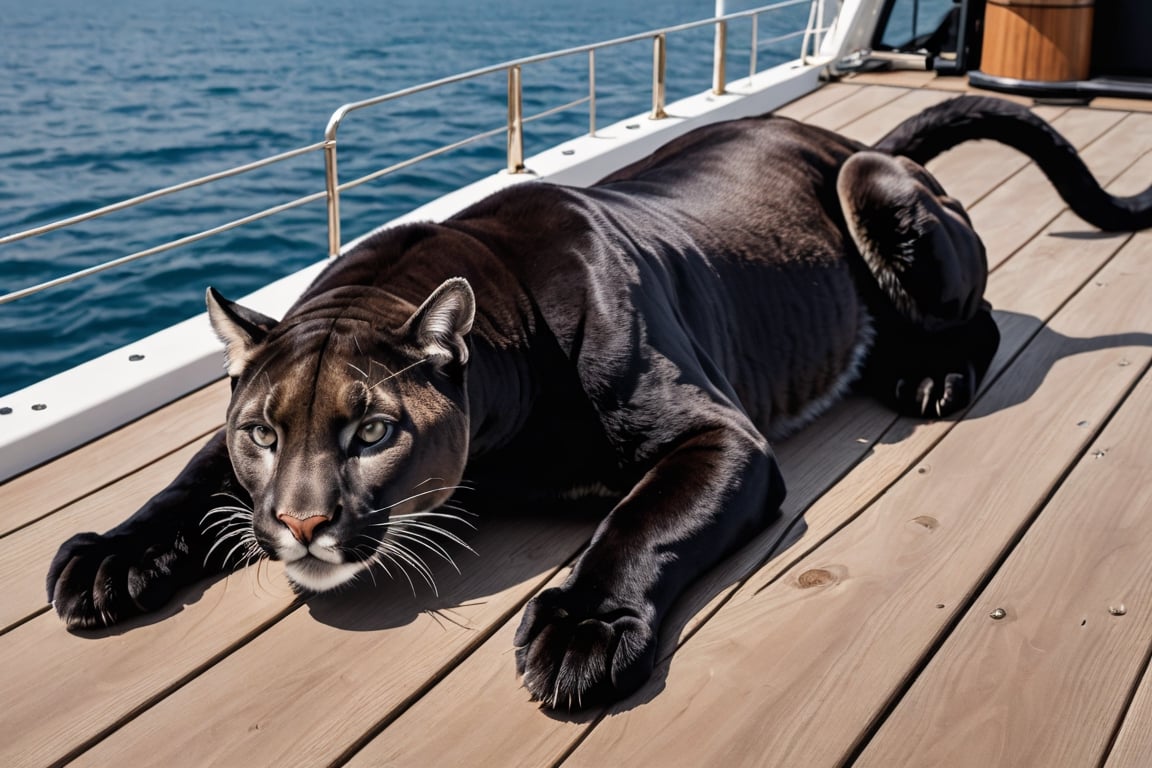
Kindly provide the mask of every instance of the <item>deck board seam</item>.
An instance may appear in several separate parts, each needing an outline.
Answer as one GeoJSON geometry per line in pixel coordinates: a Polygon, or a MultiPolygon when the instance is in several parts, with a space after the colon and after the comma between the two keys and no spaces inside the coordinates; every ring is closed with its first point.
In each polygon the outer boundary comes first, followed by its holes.
{"type": "MultiPolygon", "coordinates": [[[[121,482],[133,475],[152,466],[178,452],[214,434],[222,428],[222,423],[181,443],[161,454],[157,454],[142,464],[137,465],[99,485],[91,488],[79,495],[50,509],[37,517],[29,519],[12,527],[0,531],[0,540],[18,533],[42,522],[65,509],[121,482]]],[[[63,457],[56,457],[53,461],[58,460],[63,457]]]]}
{"type": "MultiPolygon", "coordinates": [[[[1119,710],[1114,726],[1097,764],[1098,768],[1104,768],[1110,760],[1122,730],[1127,721],[1136,697],[1152,667],[1152,643],[1146,650],[1138,671],[1133,677],[1126,695],[1123,705],[1119,710]]],[[[1146,368],[1145,376],[1149,373],[1146,368]]],[[[1144,378],[1143,375],[1137,382],[1144,378]]]]}
{"type": "Polygon", "coordinates": [[[7,625],[0,628],[0,637],[18,629],[28,623],[51,610],[51,606],[46,605],[7,625]]]}
{"type": "Polygon", "coordinates": [[[297,598],[270,618],[258,624],[225,648],[205,660],[140,702],[108,725],[94,733],[50,764],[52,768],[67,765],[104,740],[202,675],[217,666],[221,661],[237,652],[258,638],[274,626],[305,605],[305,601],[297,598]]]}

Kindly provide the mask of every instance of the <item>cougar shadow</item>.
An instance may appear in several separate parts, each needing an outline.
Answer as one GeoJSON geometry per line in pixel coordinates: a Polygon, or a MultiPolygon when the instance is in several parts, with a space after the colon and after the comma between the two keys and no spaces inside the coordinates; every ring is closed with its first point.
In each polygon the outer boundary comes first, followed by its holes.
{"type": "Polygon", "coordinates": [[[425,613],[441,624],[480,629],[499,624],[508,611],[517,609],[557,571],[575,558],[607,511],[601,503],[563,503],[550,510],[484,501],[468,519],[470,525],[456,524],[451,530],[467,547],[441,537],[436,548],[412,545],[410,554],[373,569],[374,576],[360,578],[345,588],[308,597],[305,604],[313,619],[343,631],[379,631],[406,625],[425,613]],[[522,598],[502,594],[519,587],[526,591],[522,598]],[[419,556],[425,565],[415,566],[410,559],[419,556]],[[490,611],[484,606],[495,603],[490,611]]]}
{"type": "MultiPolygon", "coordinates": [[[[994,315],[1000,328],[1036,329],[1023,347],[1014,351],[1001,348],[993,362],[994,377],[984,383],[968,418],[982,418],[1018,405],[1032,398],[1043,384],[1054,367],[1060,360],[1082,354],[1112,349],[1117,350],[1133,347],[1152,348],[1152,332],[1133,331],[1095,336],[1079,337],[1062,334],[1034,316],[1008,311],[995,311],[994,315]]],[[[1116,366],[1127,367],[1134,363],[1118,352],[1115,362],[1116,366]]]]}

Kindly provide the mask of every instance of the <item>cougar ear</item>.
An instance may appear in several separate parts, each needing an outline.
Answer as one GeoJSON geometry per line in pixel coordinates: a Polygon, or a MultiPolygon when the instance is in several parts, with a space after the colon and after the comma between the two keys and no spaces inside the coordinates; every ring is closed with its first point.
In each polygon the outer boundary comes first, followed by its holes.
{"type": "Polygon", "coordinates": [[[475,314],[475,297],[469,284],[464,278],[451,278],[441,284],[404,324],[400,331],[413,344],[424,351],[430,361],[437,367],[442,367],[453,361],[461,365],[467,364],[469,352],[465,337],[471,330],[475,314]]]}
{"type": "Polygon", "coordinates": [[[260,313],[242,306],[223,297],[214,288],[208,287],[206,294],[206,301],[210,322],[217,335],[226,347],[226,368],[228,376],[235,378],[240,376],[250,359],[253,352],[264,340],[276,321],[260,313]]]}

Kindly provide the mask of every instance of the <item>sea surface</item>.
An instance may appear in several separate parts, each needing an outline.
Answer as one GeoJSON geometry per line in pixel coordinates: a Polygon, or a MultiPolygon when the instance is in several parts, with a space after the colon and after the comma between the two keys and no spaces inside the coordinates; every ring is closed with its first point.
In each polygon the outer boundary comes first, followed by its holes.
{"type": "MultiPolygon", "coordinates": [[[[712,16],[715,0],[326,0],[35,0],[0,0],[0,236],[37,226],[140,194],[319,141],[331,113],[342,104],[509,59],[603,40],[712,16]]],[[[151,257],[0,307],[0,396],[201,312],[208,284],[235,298],[325,257],[326,211],[321,200],[210,239],[151,257]]],[[[0,294],[221,224],[325,188],[322,155],[315,153],[258,172],[130,209],[66,230],[0,247],[0,294]]],[[[347,118],[339,134],[342,181],[504,123],[507,81],[498,75],[357,113],[347,118]]],[[[501,135],[364,185],[341,196],[344,242],[450,190],[503,168],[505,138],[501,135]]],[[[645,111],[650,106],[651,46],[647,40],[597,55],[597,115],[601,126],[645,111]]],[[[563,104],[587,93],[586,55],[524,69],[526,115],[563,104]]],[[[668,101],[711,86],[711,28],[669,36],[668,101]]],[[[588,108],[581,106],[526,126],[526,155],[587,131],[588,108]]],[[[729,72],[732,79],[747,73],[752,26],[745,21],[730,27],[729,72]]],[[[804,5],[761,18],[761,41],[803,27],[808,9],[804,5]]],[[[800,40],[762,46],[757,57],[761,69],[796,57],[800,40]]],[[[729,13],[764,3],[728,0],[729,13]]]]}

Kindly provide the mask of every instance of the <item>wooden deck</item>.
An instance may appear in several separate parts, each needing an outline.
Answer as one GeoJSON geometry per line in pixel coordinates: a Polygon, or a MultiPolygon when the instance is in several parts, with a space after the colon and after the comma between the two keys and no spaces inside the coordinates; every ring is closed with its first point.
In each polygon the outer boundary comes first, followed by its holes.
{"type": "MultiPolygon", "coordinates": [[[[785,515],[802,515],[807,529],[788,547],[767,535],[752,542],[683,600],[665,638],[663,660],[649,686],[620,706],[573,717],[551,715],[529,702],[514,673],[511,639],[523,604],[534,592],[560,579],[592,528],[583,520],[482,520],[460,562],[464,575],[440,569],[440,596],[401,580],[298,603],[273,563],[190,589],[162,615],[107,633],[70,634],[44,604],[43,575],[57,544],[75,531],[107,529],[161,487],[222,420],[227,389],[219,383],[0,488],[0,765],[393,766],[833,766],[1095,766],[1138,768],[1152,765],[1152,408],[1152,233],[1101,235],[1067,212],[1036,168],[1008,148],[980,143],[953,151],[932,164],[945,186],[968,206],[994,265],[989,291],[1005,339],[987,386],[966,419],[927,423],[901,419],[864,399],[851,399],[777,450],[790,488],[785,515]]],[[[1152,117],[1138,105],[1112,101],[1092,108],[1036,107],[1081,149],[1090,168],[1115,191],[1138,192],[1152,179],[1152,117]]],[[[918,109],[948,97],[957,82],[905,76],[834,83],[781,111],[871,142],[918,109]]]]}

